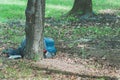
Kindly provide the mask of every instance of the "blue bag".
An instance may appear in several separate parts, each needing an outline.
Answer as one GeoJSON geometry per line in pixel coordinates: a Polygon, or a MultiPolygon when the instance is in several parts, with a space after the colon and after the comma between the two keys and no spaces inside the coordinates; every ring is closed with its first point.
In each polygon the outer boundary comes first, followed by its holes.
{"type": "Polygon", "coordinates": [[[51,38],[46,38],[45,36],[44,41],[44,46],[47,52],[46,53],[44,57],[47,58],[48,58],[52,57],[56,55],[56,50],[54,42],[55,41],[51,38]]]}
{"type": "MultiPolygon", "coordinates": [[[[56,52],[55,43],[54,45],[54,40],[51,38],[46,38],[45,36],[44,41],[44,45],[46,52],[43,56],[45,57],[43,58],[49,58],[55,56],[56,52]]],[[[23,53],[24,50],[26,45],[26,39],[23,39],[23,40],[20,45],[17,49],[13,49],[11,48],[7,50],[7,52],[8,56],[15,55],[21,55],[23,57],[24,56],[23,53]]]]}

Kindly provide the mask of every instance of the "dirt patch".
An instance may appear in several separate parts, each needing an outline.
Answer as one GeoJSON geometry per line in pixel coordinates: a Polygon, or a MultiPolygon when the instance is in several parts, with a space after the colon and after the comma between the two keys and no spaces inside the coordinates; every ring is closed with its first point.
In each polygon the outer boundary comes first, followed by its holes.
{"type": "MultiPolygon", "coordinates": [[[[59,57],[58,54],[55,58],[51,59],[44,59],[34,64],[36,65],[33,66],[37,67],[36,66],[41,69],[47,70],[48,72],[46,73],[53,76],[51,77],[56,78],[54,74],[58,73],[57,74],[63,73],[62,74],[60,80],[62,80],[64,78],[67,80],[69,78],[71,80],[80,80],[78,79],[82,80],[84,79],[87,80],[95,80],[99,78],[104,78],[102,77],[107,78],[104,80],[114,80],[112,79],[119,78],[120,76],[120,70],[118,69],[116,69],[110,66],[103,65],[101,66],[100,64],[96,63],[96,61],[92,59],[88,59],[74,58],[69,58],[67,55],[63,54],[59,54],[59,57]],[[68,78],[66,78],[66,75],[68,75],[68,78]],[[102,67],[105,66],[107,67],[102,67]],[[70,76],[71,74],[71,78],[70,76]]],[[[54,79],[56,80],[58,79],[54,79]]]]}

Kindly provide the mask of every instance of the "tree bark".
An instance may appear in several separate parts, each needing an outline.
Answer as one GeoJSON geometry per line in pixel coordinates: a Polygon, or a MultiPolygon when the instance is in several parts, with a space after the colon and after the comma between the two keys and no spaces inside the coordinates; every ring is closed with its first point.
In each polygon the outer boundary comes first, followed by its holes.
{"type": "Polygon", "coordinates": [[[34,60],[38,60],[42,58],[43,56],[43,38],[44,24],[45,8],[45,0],[28,0],[27,7],[25,12],[26,16],[26,25],[25,29],[26,35],[26,45],[25,50],[23,54],[25,58],[34,60]]]}
{"type": "Polygon", "coordinates": [[[84,15],[93,13],[92,6],[92,0],[75,0],[74,3],[73,7],[72,8],[68,14],[69,15],[84,15]]]}

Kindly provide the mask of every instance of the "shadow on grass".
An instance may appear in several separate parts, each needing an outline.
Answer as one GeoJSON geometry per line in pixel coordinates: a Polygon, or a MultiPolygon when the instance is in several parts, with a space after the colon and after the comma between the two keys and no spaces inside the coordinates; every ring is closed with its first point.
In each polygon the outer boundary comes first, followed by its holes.
{"type": "Polygon", "coordinates": [[[37,70],[42,70],[47,72],[45,73],[49,75],[53,73],[56,74],[60,74],[70,76],[75,76],[83,78],[89,78],[93,80],[93,79],[97,80],[96,79],[109,80],[117,80],[119,79],[115,77],[105,76],[94,76],[82,74],[75,73],[64,71],[56,70],[54,69],[42,68],[35,66],[31,66],[32,69],[37,70]]]}

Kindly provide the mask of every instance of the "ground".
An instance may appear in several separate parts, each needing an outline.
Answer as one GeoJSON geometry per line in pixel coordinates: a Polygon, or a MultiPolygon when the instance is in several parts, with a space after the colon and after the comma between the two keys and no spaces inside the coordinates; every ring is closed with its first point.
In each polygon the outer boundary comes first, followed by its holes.
{"type": "MultiPolygon", "coordinates": [[[[50,59],[44,59],[37,62],[30,61],[21,59],[19,60],[10,60],[6,58],[3,58],[3,55],[1,55],[2,59],[0,61],[0,71],[2,72],[0,76],[0,79],[14,80],[18,79],[23,80],[34,80],[32,79],[39,80],[89,80],[120,80],[120,34],[119,36],[120,30],[118,30],[116,34],[110,33],[111,29],[115,29],[115,30],[119,29],[120,21],[120,17],[113,14],[100,14],[95,16],[88,19],[83,19],[75,20],[75,19],[71,17],[68,21],[64,21],[64,19],[60,20],[59,19],[57,20],[53,18],[46,18],[46,21],[45,26],[46,30],[45,34],[47,31],[54,36],[52,36],[55,40],[55,45],[57,49],[57,55],[54,57],[50,59]],[[92,30],[87,33],[86,33],[79,37],[71,36],[75,33],[72,30],[78,31],[76,30],[80,29],[84,29],[85,28],[81,28],[81,26],[85,26],[89,28],[89,29],[94,28],[94,30],[92,30]],[[99,36],[101,33],[95,33],[94,31],[97,31],[100,27],[100,31],[105,29],[107,31],[103,32],[107,35],[101,36],[99,36]],[[25,75],[21,75],[19,72],[23,71],[21,70],[24,70],[25,75]],[[16,76],[16,72],[15,73],[14,70],[18,71],[19,76],[15,77],[16,76]],[[58,31],[57,35],[55,35],[56,33],[52,31],[58,31]],[[94,34],[97,34],[98,36],[93,35],[92,32],[94,32],[94,34]],[[14,71],[13,72],[10,76],[9,72],[14,71]],[[39,78],[38,78],[41,74],[43,76],[39,78]],[[87,34],[89,37],[85,38],[87,34]],[[13,68],[13,70],[12,71],[11,68],[13,68]]],[[[4,36],[6,37],[1,36],[3,37],[0,37],[0,52],[1,54],[3,49],[8,47],[9,45],[16,46],[16,44],[10,42],[12,42],[13,41],[8,41],[9,44],[4,44],[6,43],[2,40],[7,38],[10,36],[4,36]]],[[[10,29],[7,27],[11,27],[15,25],[18,26],[24,27],[24,21],[12,21],[4,24],[5,28],[10,29]]],[[[3,28],[3,23],[2,26],[3,28]]],[[[86,32],[87,30],[85,29],[86,32]]],[[[75,34],[78,35],[80,34],[75,34]]]]}

